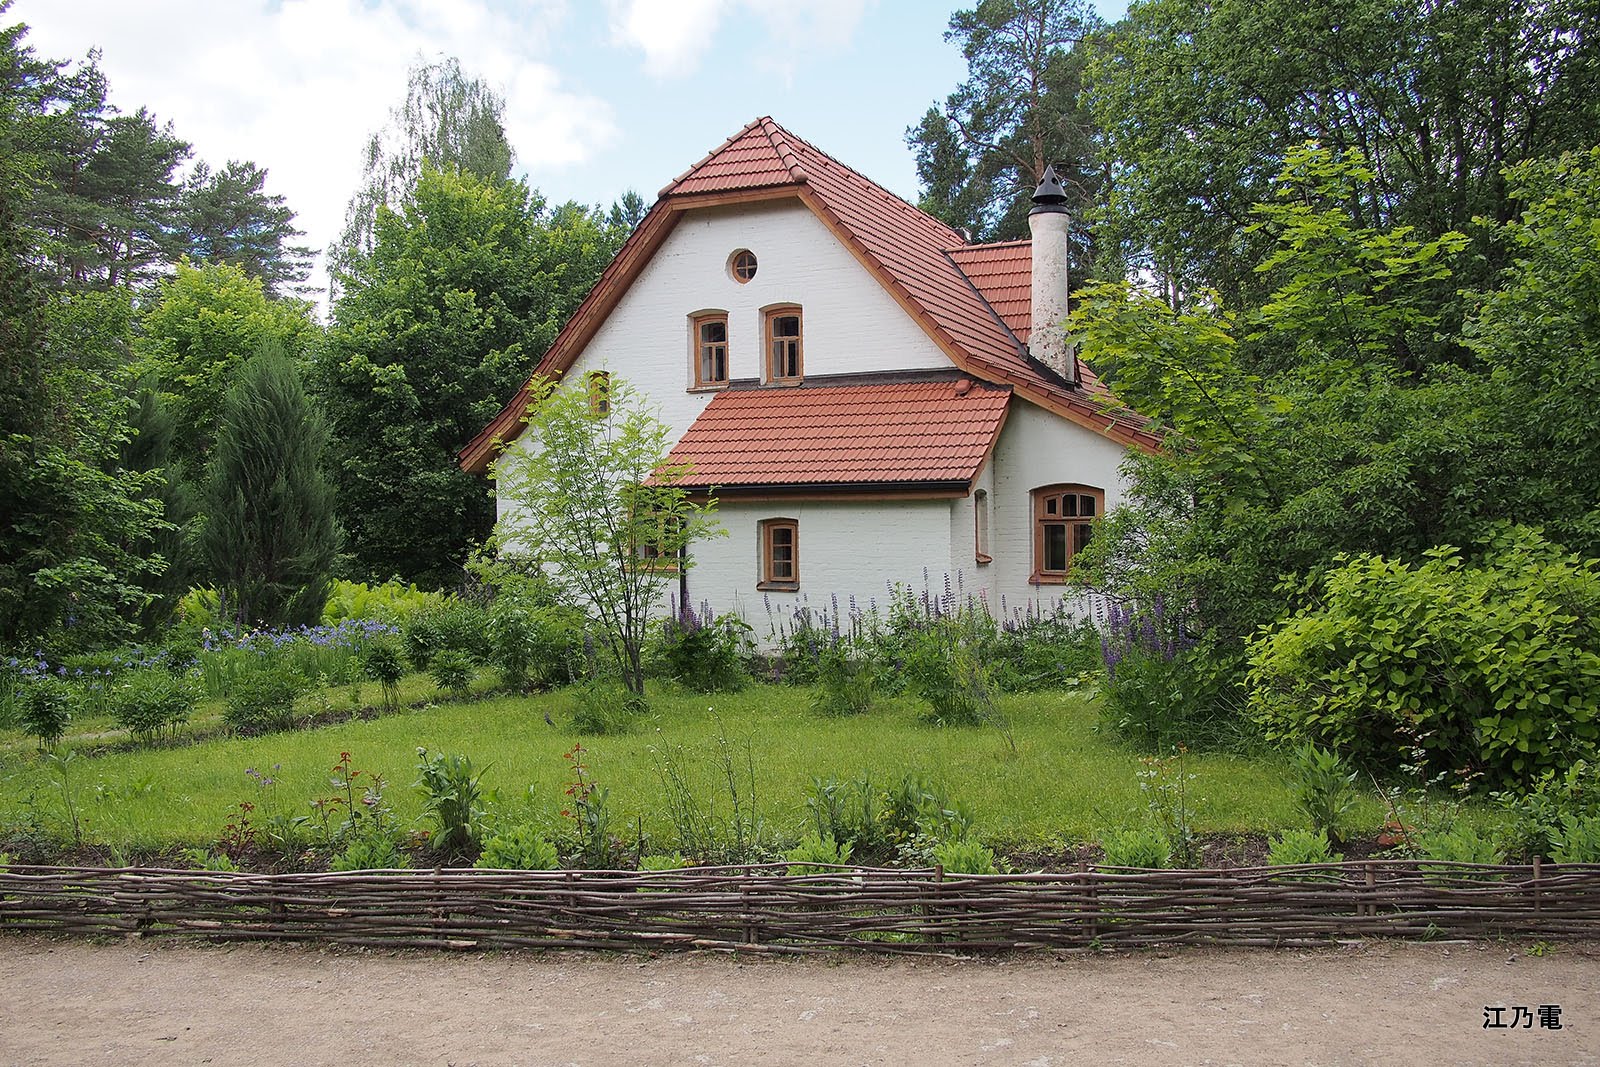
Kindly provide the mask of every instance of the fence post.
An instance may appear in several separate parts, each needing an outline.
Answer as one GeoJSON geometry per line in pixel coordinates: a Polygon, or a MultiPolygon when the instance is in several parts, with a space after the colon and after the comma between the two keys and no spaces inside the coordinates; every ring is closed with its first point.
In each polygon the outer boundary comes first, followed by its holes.
{"type": "Polygon", "coordinates": [[[933,899],[934,903],[927,908],[927,916],[932,922],[934,928],[933,941],[937,944],[943,944],[945,940],[945,935],[943,931],[943,921],[944,909],[939,905],[942,895],[942,887],[944,880],[945,871],[942,863],[936,863],[934,870],[934,886],[933,899]]]}
{"type": "Polygon", "coordinates": [[[1078,866],[1079,872],[1083,879],[1082,886],[1088,910],[1085,920],[1087,935],[1085,947],[1091,946],[1098,937],[1098,905],[1096,889],[1089,876],[1089,866],[1086,858],[1080,858],[1078,866]]]}
{"type": "Polygon", "coordinates": [[[1376,918],[1376,908],[1373,898],[1375,891],[1375,871],[1370,861],[1364,864],[1364,880],[1366,888],[1366,902],[1360,907],[1360,914],[1376,918]]]}
{"type": "Polygon", "coordinates": [[[1537,915],[1541,910],[1540,891],[1539,886],[1542,875],[1542,861],[1539,855],[1535,854],[1532,861],[1533,873],[1533,886],[1532,891],[1534,911],[1537,915]]]}

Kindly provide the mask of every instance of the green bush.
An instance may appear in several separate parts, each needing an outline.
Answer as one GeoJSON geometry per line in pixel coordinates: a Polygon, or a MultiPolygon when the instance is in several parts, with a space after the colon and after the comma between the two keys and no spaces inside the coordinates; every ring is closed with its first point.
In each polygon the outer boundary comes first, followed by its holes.
{"type": "Polygon", "coordinates": [[[414,613],[439,607],[445,599],[443,594],[422,591],[414,584],[406,585],[396,581],[375,585],[344,580],[334,581],[321,620],[328,626],[350,619],[370,619],[392,624],[400,624],[414,613]]]}
{"type": "Polygon", "coordinates": [[[1367,555],[1346,559],[1323,578],[1313,604],[1268,630],[1250,645],[1250,708],[1273,739],[1309,739],[1352,755],[1361,763],[1387,768],[1422,762],[1430,774],[1481,770],[1489,784],[1525,785],[1591,751],[1600,737],[1600,568],[1545,540],[1537,530],[1519,527],[1502,531],[1487,545],[1481,562],[1470,565],[1450,545],[1429,550],[1418,565],[1367,555]]]}
{"type": "Polygon", "coordinates": [[[505,683],[514,689],[565,684],[573,680],[576,666],[581,662],[586,619],[583,613],[573,608],[514,593],[501,593],[488,609],[488,642],[490,662],[499,670],[505,683]]]}
{"type": "MultiPolygon", "coordinates": [[[[886,821],[880,817],[883,812],[883,797],[868,777],[862,776],[843,782],[835,778],[814,778],[805,802],[816,838],[834,840],[849,846],[857,858],[878,857],[892,853],[892,845],[888,838],[886,821]]],[[[910,815],[908,836],[915,835],[918,814],[910,815]]]]}
{"type": "Polygon", "coordinates": [[[498,831],[486,838],[482,852],[475,864],[477,868],[515,870],[551,870],[559,868],[560,862],[556,847],[545,838],[536,827],[526,824],[518,824],[498,831]]]}
{"type": "Polygon", "coordinates": [[[649,654],[654,669],[688,688],[701,692],[738,691],[749,681],[747,665],[754,652],[750,626],[734,613],[711,617],[710,608],[703,606],[699,614],[686,605],[675,616],[664,619],[649,654]]]}
{"type": "Polygon", "coordinates": [[[1558,863],[1576,863],[1593,864],[1600,863],[1600,815],[1569,815],[1563,817],[1560,829],[1552,838],[1551,858],[1558,863]]]}
{"type": "Polygon", "coordinates": [[[385,710],[393,712],[398,706],[398,685],[405,673],[399,642],[391,636],[386,635],[374,639],[364,648],[361,659],[362,672],[366,677],[380,684],[385,710]]]}
{"type": "Polygon", "coordinates": [[[1159,869],[1167,867],[1170,860],[1170,846],[1164,835],[1156,829],[1148,827],[1109,831],[1102,837],[1101,844],[1105,855],[1101,866],[1140,869],[1159,869]]]}
{"type": "Polygon", "coordinates": [[[851,846],[849,842],[839,842],[831,838],[820,837],[814,834],[809,834],[785,854],[785,859],[789,862],[788,875],[813,875],[833,873],[829,867],[849,865],[851,856],[851,846]]]}
{"type": "Polygon", "coordinates": [[[855,649],[850,642],[839,639],[829,641],[821,648],[816,660],[816,690],[812,699],[812,709],[822,715],[843,716],[862,714],[870,709],[874,701],[878,679],[878,667],[874,660],[855,649]]]}
{"type": "Polygon", "coordinates": [[[1355,785],[1358,773],[1349,769],[1337,753],[1316,746],[1308,742],[1297,749],[1292,756],[1292,782],[1297,806],[1310,822],[1312,830],[1323,835],[1335,846],[1343,841],[1343,828],[1356,799],[1355,785]]]}
{"type": "Polygon", "coordinates": [[[1269,842],[1268,863],[1274,866],[1294,866],[1342,861],[1343,855],[1333,852],[1328,836],[1324,832],[1293,829],[1282,832],[1269,842]]]}
{"type": "Polygon", "coordinates": [[[409,858],[400,850],[393,836],[383,834],[372,834],[356,838],[330,862],[330,869],[336,872],[399,869],[410,867],[409,858]]]}
{"type": "Polygon", "coordinates": [[[140,741],[151,742],[164,730],[173,729],[187,720],[198,698],[196,686],[190,678],[157,669],[143,669],[125,676],[113,686],[109,699],[111,710],[117,721],[140,741]]]}
{"type": "Polygon", "coordinates": [[[1600,764],[1580,759],[1560,774],[1548,770],[1528,791],[1508,790],[1494,793],[1494,799],[1506,818],[1501,830],[1509,849],[1528,859],[1536,856],[1553,857],[1553,848],[1562,835],[1566,821],[1600,816],[1600,764]]]}
{"type": "Polygon", "coordinates": [[[994,681],[1000,689],[1010,692],[1030,692],[1061,687],[1099,670],[1102,664],[1101,635],[1092,620],[1074,616],[1063,611],[1044,616],[1024,616],[1005,622],[997,628],[991,649],[985,655],[994,664],[994,681]]]}
{"type": "Polygon", "coordinates": [[[453,648],[442,648],[432,656],[428,671],[438,689],[457,699],[468,697],[474,673],[472,660],[464,653],[453,648]]]}
{"type": "Polygon", "coordinates": [[[1458,825],[1448,829],[1435,831],[1419,835],[1418,846],[1424,858],[1443,864],[1498,864],[1504,861],[1504,853],[1494,842],[1470,826],[1458,825]]]}
{"type": "Polygon", "coordinates": [[[970,837],[940,842],[932,848],[931,857],[936,864],[942,867],[947,874],[994,874],[997,870],[994,852],[970,837]]]}
{"type": "Polygon", "coordinates": [[[930,707],[922,716],[923,720],[941,726],[964,726],[979,725],[995,720],[993,689],[988,668],[979,655],[973,630],[981,624],[975,619],[946,619],[921,632],[913,642],[906,660],[905,670],[910,686],[930,707]]]}
{"type": "Polygon", "coordinates": [[[72,720],[72,692],[66,684],[51,676],[39,676],[24,681],[20,689],[18,720],[26,732],[38,738],[40,749],[52,748],[60,742],[72,720]]]}
{"type": "Polygon", "coordinates": [[[418,747],[419,777],[416,787],[423,795],[425,813],[433,819],[438,829],[433,841],[434,849],[450,857],[465,857],[477,851],[482,834],[486,812],[480,784],[483,770],[475,769],[470,758],[458,754],[430,756],[425,748],[418,747]]]}
{"type": "Polygon", "coordinates": [[[474,663],[487,662],[489,649],[487,611],[477,604],[459,597],[449,597],[443,601],[415,611],[402,623],[402,634],[407,657],[415,670],[428,671],[434,658],[441,651],[449,650],[461,654],[474,663]]]}
{"type": "Polygon", "coordinates": [[[607,680],[592,680],[573,687],[572,692],[574,703],[572,722],[574,729],[585,735],[612,735],[626,733],[634,728],[642,716],[648,713],[649,705],[645,697],[631,692],[619,682],[607,680]]]}
{"type": "Polygon", "coordinates": [[[295,701],[307,686],[306,680],[294,670],[263,660],[234,680],[225,698],[224,721],[235,732],[246,736],[291,729],[295,726],[295,701]]]}
{"type": "Polygon", "coordinates": [[[652,854],[641,857],[638,864],[638,870],[642,872],[679,870],[688,867],[688,861],[682,854],[676,852],[668,854],[652,854]]]}

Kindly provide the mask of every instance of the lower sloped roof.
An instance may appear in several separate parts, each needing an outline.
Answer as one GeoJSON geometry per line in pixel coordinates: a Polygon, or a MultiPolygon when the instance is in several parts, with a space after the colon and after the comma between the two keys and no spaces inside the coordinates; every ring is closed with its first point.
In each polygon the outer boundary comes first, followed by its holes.
{"type": "Polygon", "coordinates": [[[1006,416],[1012,390],[965,378],[812,383],[790,388],[730,388],[716,395],[671,451],[667,462],[689,464],[693,470],[681,484],[693,488],[739,489],[819,486],[874,488],[965,487],[977,476],[994,445],[1006,416]]]}

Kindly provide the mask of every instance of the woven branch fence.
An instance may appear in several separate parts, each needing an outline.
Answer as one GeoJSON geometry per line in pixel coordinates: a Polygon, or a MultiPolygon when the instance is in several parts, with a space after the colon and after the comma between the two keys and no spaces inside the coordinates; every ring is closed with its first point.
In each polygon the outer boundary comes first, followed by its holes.
{"type": "Polygon", "coordinates": [[[0,930],[96,935],[123,934],[194,936],[217,940],[317,941],[373,946],[455,948],[506,947],[628,949],[678,947],[800,952],[840,949],[919,953],[1191,943],[1264,946],[1381,936],[1578,938],[1600,935],[1600,865],[1448,866],[1409,859],[1290,867],[1170,871],[1081,869],[1076,872],[956,877],[937,870],[839,868],[792,876],[784,865],[687,869],[668,872],[424,870],[342,873],[256,874],[134,868],[108,869],[14,866],[0,870],[0,930]]]}

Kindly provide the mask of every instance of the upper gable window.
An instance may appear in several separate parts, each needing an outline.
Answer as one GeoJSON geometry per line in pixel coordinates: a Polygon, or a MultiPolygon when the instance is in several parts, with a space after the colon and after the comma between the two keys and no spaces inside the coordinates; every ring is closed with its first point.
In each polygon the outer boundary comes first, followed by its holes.
{"type": "Polygon", "coordinates": [[[1103,490],[1081,485],[1059,485],[1035,489],[1033,493],[1035,523],[1033,582],[1046,583],[1063,581],[1070,569],[1073,557],[1089,543],[1095,519],[1103,510],[1103,490]]]}
{"type": "Polygon", "coordinates": [[[789,306],[768,310],[765,314],[767,351],[767,381],[774,383],[798,383],[803,375],[802,340],[802,321],[800,307],[789,306]]]}
{"type": "Polygon", "coordinates": [[[747,249],[738,249],[730,257],[728,263],[728,269],[731,276],[741,284],[747,283],[756,275],[758,266],[756,256],[747,249]]]}
{"type": "Polygon", "coordinates": [[[610,374],[606,371],[592,371],[587,374],[585,381],[590,413],[597,417],[607,417],[611,412],[611,393],[610,374]]]}
{"type": "Polygon", "coordinates": [[[727,385],[729,376],[728,317],[725,312],[711,312],[694,316],[691,321],[694,371],[694,387],[698,389],[717,388],[727,385]]]}

